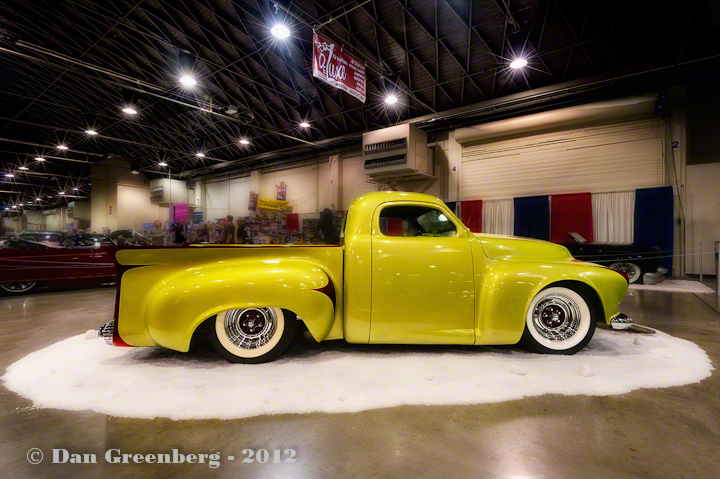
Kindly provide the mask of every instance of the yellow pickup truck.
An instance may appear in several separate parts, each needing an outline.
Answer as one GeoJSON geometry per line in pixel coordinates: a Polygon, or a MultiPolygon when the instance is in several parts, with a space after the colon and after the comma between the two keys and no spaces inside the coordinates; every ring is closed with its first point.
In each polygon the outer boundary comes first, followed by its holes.
{"type": "Polygon", "coordinates": [[[349,208],[341,234],[340,246],[240,245],[194,245],[183,247],[105,247],[115,258],[119,279],[114,319],[98,330],[106,342],[119,346],[157,346],[187,352],[194,334],[207,334],[215,350],[230,362],[259,363],[274,360],[286,350],[301,321],[317,341],[343,339],[351,343],[391,344],[498,345],[518,343],[536,353],[574,354],[591,341],[597,321],[605,321],[617,330],[629,327],[633,321],[617,310],[628,289],[627,276],[605,267],[575,260],[563,246],[531,239],[471,233],[440,199],[419,193],[377,192],[358,197],[349,208]]]}

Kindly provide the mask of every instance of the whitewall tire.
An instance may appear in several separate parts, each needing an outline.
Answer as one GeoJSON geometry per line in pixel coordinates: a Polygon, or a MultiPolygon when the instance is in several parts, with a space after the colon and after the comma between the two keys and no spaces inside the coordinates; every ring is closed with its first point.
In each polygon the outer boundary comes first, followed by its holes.
{"type": "Polygon", "coordinates": [[[640,266],[634,263],[628,262],[615,262],[610,265],[609,268],[617,271],[624,272],[628,277],[628,281],[630,285],[637,282],[642,282],[642,270],[640,266]]]}
{"type": "Polygon", "coordinates": [[[0,283],[0,288],[4,291],[11,294],[22,294],[27,293],[33,290],[38,286],[38,282],[28,281],[23,282],[0,283]]]}
{"type": "Polygon", "coordinates": [[[580,292],[568,287],[549,287],[539,292],[531,302],[526,315],[526,324],[521,343],[532,352],[555,354],[573,354],[584,348],[594,334],[596,321],[591,306],[586,298],[580,292]]]}
{"type": "Polygon", "coordinates": [[[293,338],[296,328],[296,318],[293,314],[278,307],[265,307],[228,310],[220,313],[212,320],[212,324],[208,331],[208,337],[215,351],[230,362],[256,364],[270,361],[276,358],[286,350],[293,338]]]}

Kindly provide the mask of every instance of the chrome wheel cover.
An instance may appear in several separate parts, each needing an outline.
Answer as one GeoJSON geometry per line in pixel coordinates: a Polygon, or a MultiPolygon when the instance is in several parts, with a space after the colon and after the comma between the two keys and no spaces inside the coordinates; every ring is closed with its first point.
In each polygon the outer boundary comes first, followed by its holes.
{"type": "Polygon", "coordinates": [[[573,336],[579,330],[581,319],[581,314],[579,306],[569,297],[559,294],[550,294],[539,301],[533,310],[532,319],[534,325],[538,333],[545,338],[551,341],[563,341],[573,336]]]}
{"type": "Polygon", "coordinates": [[[227,311],[224,321],[224,331],[229,341],[239,348],[244,349],[255,349],[261,347],[269,342],[275,334],[278,324],[278,318],[273,308],[249,308],[247,309],[239,309],[227,311]]]}
{"type": "Polygon", "coordinates": [[[3,290],[13,293],[20,293],[25,292],[31,289],[35,286],[36,282],[26,281],[27,282],[22,282],[4,283],[0,284],[3,290]]]}

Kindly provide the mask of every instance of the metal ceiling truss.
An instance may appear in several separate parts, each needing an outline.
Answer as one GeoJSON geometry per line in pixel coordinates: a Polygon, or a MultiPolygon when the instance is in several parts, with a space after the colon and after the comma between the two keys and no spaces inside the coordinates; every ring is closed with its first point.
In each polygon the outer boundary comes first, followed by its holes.
{"type": "Polygon", "coordinates": [[[139,163],[148,176],[173,174],[192,177],[213,176],[268,168],[347,147],[363,132],[419,117],[437,119],[432,128],[460,126],[467,118],[440,113],[542,87],[592,76],[612,76],[643,65],[668,67],[719,54],[709,8],[703,0],[693,0],[676,5],[671,18],[657,11],[652,2],[636,2],[617,12],[605,3],[562,0],[198,0],[118,0],[112,3],[90,0],[8,0],[0,6],[0,90],[4,100],[0,110],[0,205],[47,191],[87,182],[90,165],[112,154],[139,163]],[[366,64],[366,104],[312,77],[312,31],[324,35],[366,64]],[[194,57],[193,73],[199,81],[195,90],[184,90],[179,83],[181,58],[194,57]],[[138,97],[139,114],[131,118],[120,112],[124,92],[138,97]],[[293,35],[285,41],[269,35],[275,22],[286,22],[293,35]],[[84,135],[86,113],[96,114],[98,136],[84,135]],[[383,100],[390,88],[400,96],[399,108],[386,106],[383,100]],[[530,62],[523,70],[510,70],[509,63],[520,54],[530,62]],[[205,158],[195,158],[196,138],[204,144],[205,158]],[[228,105],[238,105],[238,114],[226,115],[228,105]],[[54,149],[61,141],[71,149],[63,153],[54,149]],[[301,119],[311,122],[309,130],[298,127],[301,119]],[[239,138],[250,139],[250,146],[240,146],[239,138]],[[156,166],[161,159],[171,165],[166,169],[156,166]],[[46,155],[47,162],[35,162],[37,155],[46,155]]]}

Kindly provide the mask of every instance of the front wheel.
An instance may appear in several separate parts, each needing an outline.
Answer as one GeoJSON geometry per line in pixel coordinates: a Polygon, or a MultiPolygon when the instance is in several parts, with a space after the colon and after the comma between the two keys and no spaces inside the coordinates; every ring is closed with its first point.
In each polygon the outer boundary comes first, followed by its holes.
{"type": "Polygon", "coordinates": [[[574,354],[584,348],[593,336],[596,324],[596,319],[585,297],[573,289],[565,287],[549,287],[539,292],[530,304],[526,317],[526,326],[521,341],[525,348],[533,352],[549,354],[574,354]]]}
{"type": "Polygon", "coordinates": [[[221,312],[215,318],[213,327],[208,328],[208,338],[213,348],[217,353],[228,361],[236,363],[257,364],[272,361],[283,353],[287,348],[292,340],[295,333],[297,321],[293,314],[278,307],[235,309],[221,312]]]}
{"type": "Polygon", "coordinates": [[[4,291],[11,294],[19,294],[28,293],[33,290],[38,286],[38,282],[28,281],[23,282],[0,283],[0,288],[4,291]]]}

